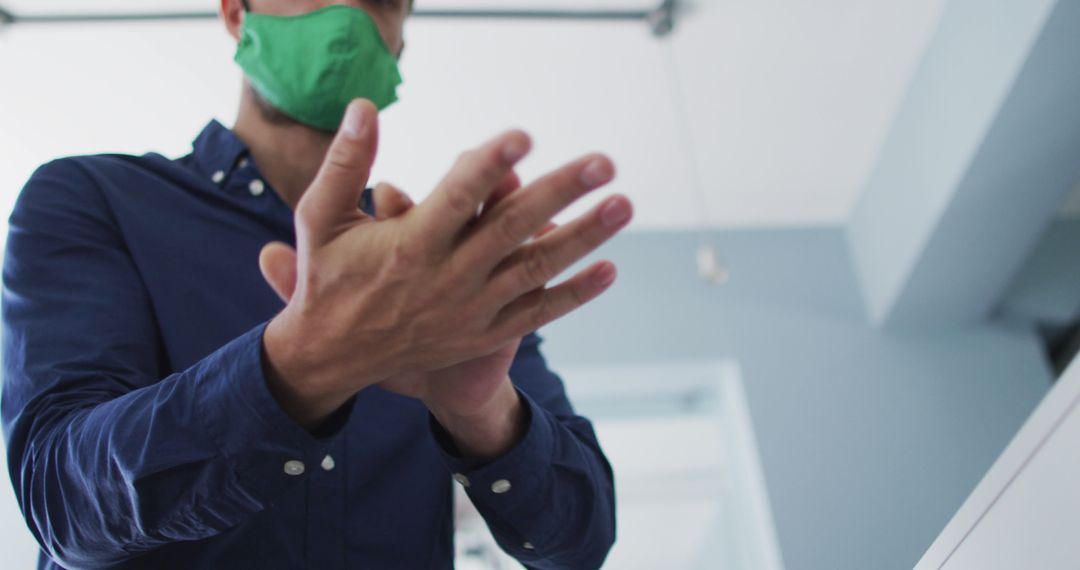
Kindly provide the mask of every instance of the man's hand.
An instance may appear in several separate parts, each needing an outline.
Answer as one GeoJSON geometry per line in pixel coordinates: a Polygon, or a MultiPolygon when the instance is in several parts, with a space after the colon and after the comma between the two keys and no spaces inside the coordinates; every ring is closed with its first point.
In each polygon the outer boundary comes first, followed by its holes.
{"type": "MultiPolygon", "coordinates": [[[[515,340],[492,353],[439,370],[398,374],[380,382],[378,386],[389,391],[421,400],[455,440],[460,451],[469,457],[485,459],[501,455],[517,442],[525,429],[523,407],[508,375],[521,339],[515,340]]],[[[260,257],[260,266],[267,281],[283,300],[288,302],[296,288],[296,255],[294,250],[283,243],[275,242],[265,247],[260,257]]],[[[412,207],[413,203],[406,193],[391,185],[382,183],[373,190],[377,221],[401,216],[412,207]]],[[[512,170],[482,208],[482,216],[509,194],[520,187],[519,178],[512,170]]],[[[558,226],[553,222],[549,222],[533,236],[536,240],[558,226]]]]}
{"type": "MultiPolygon", "coordinates": [[[[631,208],[624,196],[613,196],[589,213],[531,243],[522,245],[530,236],[548,226],[551,217],[584,194],[612,180],[613,168],[607,157],[590,154],[497,201],[478,219],[477,210],[505,190],[514,165],[530,150],[526,134],[512,131],[473,151],[465,153],[428,199],[401,215],[376,222],[357,207],[377,149],[377,114],[371,103],[354,101],[315,181],[302,198],[296,208],[297,246],[294,290],[284,310],[267,326],[264,338],[270,387],[287,412],[303,424],[313,427],[361,389],[399,375],[423,373],[491,355],[530,332],[578,308],[600,294],[614,279],[614,265],[600,261],[555,287],[545,289],[545,283],[612,236],[628,222],[631,208]],[[611,223],[602,223],[601,210],[610,205],[624,214],[605,216],[611,223]]],[[[284,246],[271,244],[265,258],[284,246]]]]}

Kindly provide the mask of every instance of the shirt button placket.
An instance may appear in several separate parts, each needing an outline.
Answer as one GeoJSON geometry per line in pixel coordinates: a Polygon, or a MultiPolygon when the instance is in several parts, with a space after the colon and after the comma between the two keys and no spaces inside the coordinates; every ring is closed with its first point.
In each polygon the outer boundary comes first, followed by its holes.
{"type": "Polygon", "coordinates": [[[346,537],[350,527],[348,515],[350,505],[347,496],[348,455],[343,443],[339,441],[328,448],[319,465],[320,469],[313,471],[307,482],[306,512],[304,534],[309,547],[306,567],[322,570],[345,570],[346,537]]]}

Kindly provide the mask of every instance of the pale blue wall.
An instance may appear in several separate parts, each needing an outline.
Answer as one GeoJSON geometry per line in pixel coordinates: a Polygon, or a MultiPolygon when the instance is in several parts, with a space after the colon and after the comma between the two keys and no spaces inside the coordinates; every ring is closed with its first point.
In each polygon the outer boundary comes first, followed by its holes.
{"type": "Polygon", "coordinates": [[[999,311],[1012,319],[1055,326],[1065,326],[1075,323],[1080,316],[1080,257],[1077,253],[1080,245],[1080,219],[1062,219],[1054,222],[1039,242],[1005,296],[999,311]]]}
{"type": "Polygon", "coordinates": [[[1031,0],[1007,2],[952,0],[946,3],[937,32],[927,51],[850,219],[849,232],[860,283],[873,321],[892,327],[920,327],[981,322],[993,309],[1076,180],[1080,167],[1080,73],[1080,2],[1069,0],[1031,0]]]}
{"type": "Polygon", "coordinates": [[[734,271],[730,284],[719,288],[708,286],[695,275],[696,235],[682,232],[638,232],[621,235],[588,259],[614,259],[621,274],[613,289],[588,307],[542,330],[544,352],[556,372],[560,365],[733,356],[741,364],[784,559],[789,570],[883,570],[911,568],[1003,448],[1049,386],[1050,374],[1033,333],[995,325],[924,334],[883,333],[866,324],[842,229],[719,232],[714,234],[734,271]]]}

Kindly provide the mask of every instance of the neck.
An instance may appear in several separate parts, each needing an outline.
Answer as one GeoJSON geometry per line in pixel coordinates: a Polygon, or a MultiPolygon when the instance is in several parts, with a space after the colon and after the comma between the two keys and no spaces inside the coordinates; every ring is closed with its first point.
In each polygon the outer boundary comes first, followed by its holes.
{"type": "Polygon", "coordinates": [[[317,130],[283,117],[276,117],[262,108],[250,86],[245,83],[238,115],[233,132],[248,148],[262,176],[287,204],[294,209],[305,191],[313,181],[322,163],[333,137],[332,133],[317,130]]]}

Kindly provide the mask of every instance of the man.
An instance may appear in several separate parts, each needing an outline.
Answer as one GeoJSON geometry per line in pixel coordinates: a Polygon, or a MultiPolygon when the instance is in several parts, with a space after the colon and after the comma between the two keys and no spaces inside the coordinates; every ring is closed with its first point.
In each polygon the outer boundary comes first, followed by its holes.
{"type": "Polygon", "coordinates": [[[531,145],[525,133],[510,131],[463,155],[426,200],[416,206],[391,185],[364,191],[378,141],[377,110],[370,100],[347,101],[360,92],[382,107],[392,101],[397,69],[385,61],[402,51],[405,1],[221,0],[221,13],[248,78],[234,129],[211,122],[195,141],[193,154],[174,161],[158,155],[76,157],[45,164],[27,183],[12,214],[4,274],[4,424],[12,481],[28,525],[42,547],[42,568],[304,568],[423,569],[452,567],[452,477],[468,491],[502,548],[530,568],[597,568],[614,542],[613,475],[588,421],[574,413],[557,375],[547,369],[535,330],[594,299],[614,281],[614,265],[600,261],[553,288],[544,284],[622,229],[632,216],[630,202],[618,194],[564,227],[549,221],[562,208],[613,179],[613,166],[602,154],[583,157],[520,189],[513,169],[531,145]]]}

